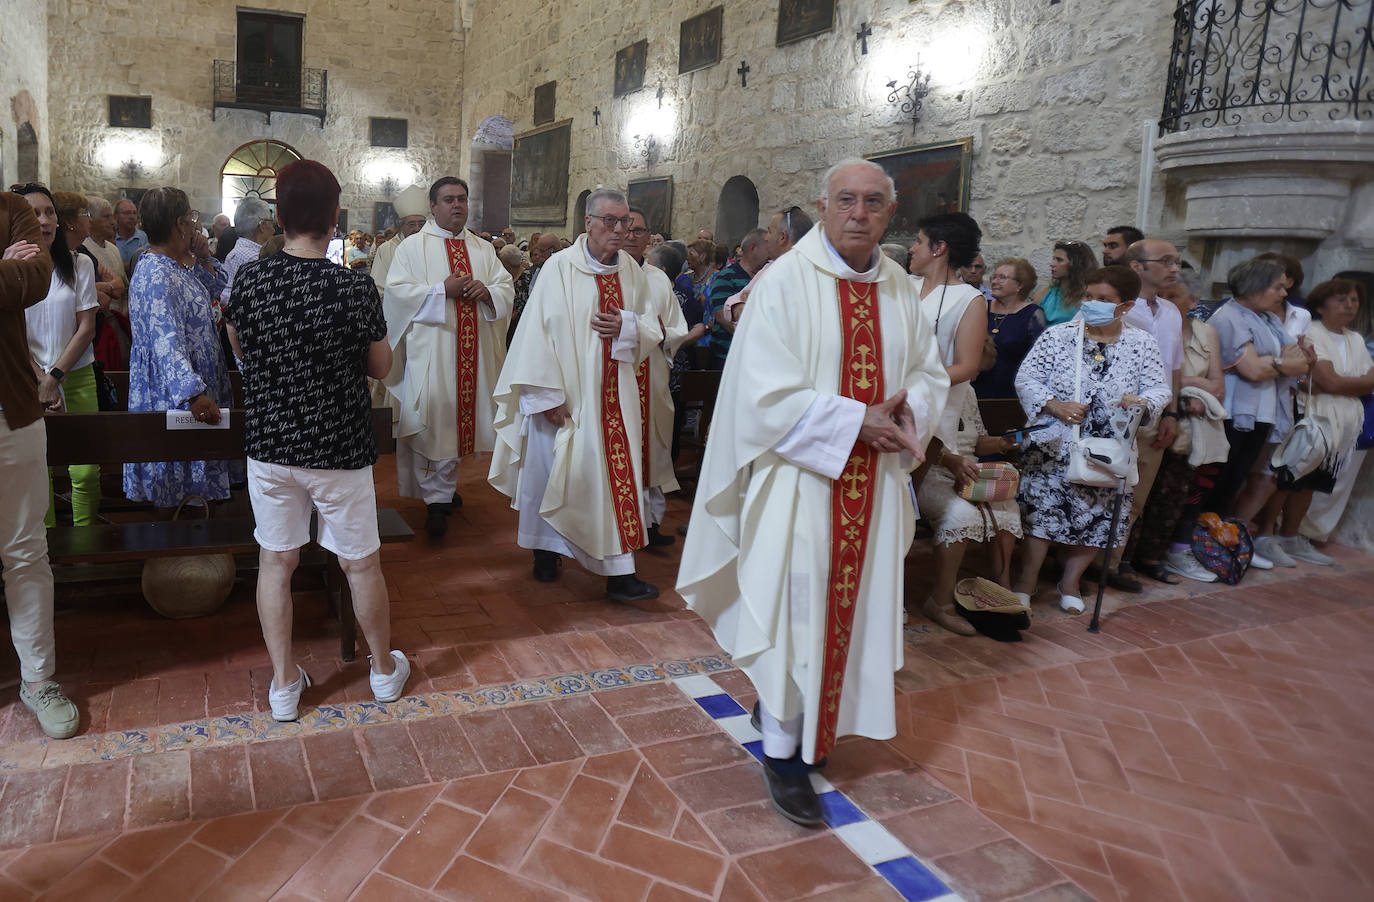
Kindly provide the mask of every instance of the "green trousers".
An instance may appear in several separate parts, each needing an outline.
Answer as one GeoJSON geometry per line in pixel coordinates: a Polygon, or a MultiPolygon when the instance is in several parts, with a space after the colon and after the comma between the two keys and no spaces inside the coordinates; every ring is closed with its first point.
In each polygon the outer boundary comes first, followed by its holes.
{"type": "MultiPolygon", "coordinates": [[[[74,525],[79,526],[93,525],[98,511],[100,498],[100,465],[70,465],[68,469],[72,486],[71,499],[74,525]]],[[[98,412],[98,403],[93,363],[67,374],[62,386],[66,411],[74,413],[98,412]]],[[[52,468],[49,468],[49,505],[44,521],[46,527],[54,527],[56,520],[52,486],[52,468]]]]}

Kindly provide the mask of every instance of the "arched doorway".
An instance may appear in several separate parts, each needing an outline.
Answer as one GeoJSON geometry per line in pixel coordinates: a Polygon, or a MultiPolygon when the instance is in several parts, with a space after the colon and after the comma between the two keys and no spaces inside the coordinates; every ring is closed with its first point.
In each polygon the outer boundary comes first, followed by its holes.
{"type": "Polygon", "coordinates": [[[575,205],[572,226],[572,235],[574,238],[585,231],[584,224],[586,213],[586,206],[587,200],[591,192],[590,190],[584,190],[578,196],[575,205]]]}
{"type": "Polygon", "coordinates": [[[221,170],[221,210],[232,219],[239,200],[250,197],[260,198],[270,205],[275,205],[275,185],[277,172],[282,168],[303,158],[300,153],[285,143],[273,140],[262,140],[243,144],[228,156],[221,170]]]}
{"type": "Polygon", "coordinates": [[[514,145],[513,122],[502,116],[491,116],[483,120],[474,135],[469,178],[470,194],[469,226],[476,230],[496,233],[510,225],[510,197],[512,162],[514,145]]]}
{"type": "Polygon", "coordinates": [[[759,198],[756,188],[750,179],[740,174],[727,179],[721,190],[718,203],[715,231],[716,241],[733,249],[748,231],[758,227],[759,211],[759,198]]]}

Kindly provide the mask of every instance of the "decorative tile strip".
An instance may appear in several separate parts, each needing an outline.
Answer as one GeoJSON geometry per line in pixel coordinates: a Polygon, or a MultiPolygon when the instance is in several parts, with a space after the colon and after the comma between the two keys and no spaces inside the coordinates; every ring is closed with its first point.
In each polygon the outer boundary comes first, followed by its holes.
{"type": "Polygon", "coordinates": [[[411,722],[430,718],[537,703],[567,697],[728,670],[733,666],[727,656],[713,655],[650,664],[559,674],[544,678],[484,686],[472,689],[407,696],[389,705],[370,701],[321,705],[304,708],[298,722],[278,723],[266,712],[236,714],[148,728],[82,735],[66,741],[42,740],[0,744],[0,773],[54,768],[164,752],[290,738],[391,722],[411,722]]]}

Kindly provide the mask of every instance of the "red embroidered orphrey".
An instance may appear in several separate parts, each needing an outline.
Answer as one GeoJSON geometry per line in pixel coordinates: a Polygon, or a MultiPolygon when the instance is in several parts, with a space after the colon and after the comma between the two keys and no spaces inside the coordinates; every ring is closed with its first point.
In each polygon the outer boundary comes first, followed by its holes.
{"type": "MultiPolygon", "coordinates": [[[[821,692],[814,755],[816,762],[828,755],[835,743],[840,703],[873,506],[878,453],[866,444],[857,440],[841,475],[832,486],[831,550],[827,593],[824,652],[822,661],[821,692]]],[[[884,399],[881,351],[881,334],[877,308],[877,284],[837,280],[843,344],[839,394],[870,406],[884,399]]]]}
{"type": "MultiPolygon", "coordinates": [[[[455,305],[457,320],[456,343],[456,368],[458,457],[465,457],[473,453],[475,448],[478,351],[478,316],[475,303],[467,303],[460,300],[455,305]]],[[[465,242],[460,239],[444,239],[451,275],[472,276],[472,269],[465,242]]]]}
{"type": "MultiPolygon", "coordinates": [[[[628,553],[644,547],[644,533],[641,516],[639,487],[635,478],[631,448],[620,404],[619,379],[619,362],[611,358],[611,342],[603,341],[603,375],[601,389],[601,417],[604,449],[613,510],[623,552],[628,553]]],[[[622,295],[618,275],[596,275],[599,297],[599,312],[617,314],[622,307],[622,295]]],[[[643,388],[641,388],[641,407],[644,402],[643,388]]]]}

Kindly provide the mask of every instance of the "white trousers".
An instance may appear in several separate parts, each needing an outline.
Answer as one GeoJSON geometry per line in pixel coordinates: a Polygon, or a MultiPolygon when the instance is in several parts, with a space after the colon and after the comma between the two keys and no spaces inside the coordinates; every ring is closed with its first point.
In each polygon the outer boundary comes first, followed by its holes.
{"type": "Polygon", "coordinates": [[[1354,450],[1338,475],[1331,494],[1313,493],[1311,504],[1301,527],[1301,533],[1319,542],[1327,541],[1340,523],[1369,450],[1354,450]]]}
{"type": "Polygon", "coordinates": [[[34,684],[51,678],[55,671],[55,649],[53,619],[53,578],[49,563],[44,518],[48,505],[48,485],[46,459],[46,428],[42,419],[17,430],[11,430],[0,411],[0,556],[13,644],[19,659],[22,679],[34,684]]]}
{"type": "Polygon", "coordinates": [[[778,721],[760,701],[760,726],[763,739],[763,752],[768,757],[778,759],[787,759],[796,754],[803,734],[803,715],[799,714],[787,721],[778,721]]]}
{"type": "Polygon", "coordinates": [[[593,557],[558,532],[539,513],[551,471],[558,428],[540,413],[526,417],[528,427],[518,493],[518,523],[517,544],[523,548],[549,551],[573,558],[591,573],[606,576],[628,575],[635,572],[634,553],[625,553],[601,559],[593,557]]]}
{"type": "Polygon", "coordinates": [[[649,526],[657,526],[662,523],[666,512],[666,498],[662,489],[658,487],[651,487],[644,490],[645,512],[649,526]]]}
{"type": "Polygon", "coordinates": [[[461,458],[442,460],[431,460],[415,450],[410,435],[397,440],[397,469],[398,491],[402,497],[419,498],[427,504],[451,502],[457,487],[459,463],[461,458]]]}

